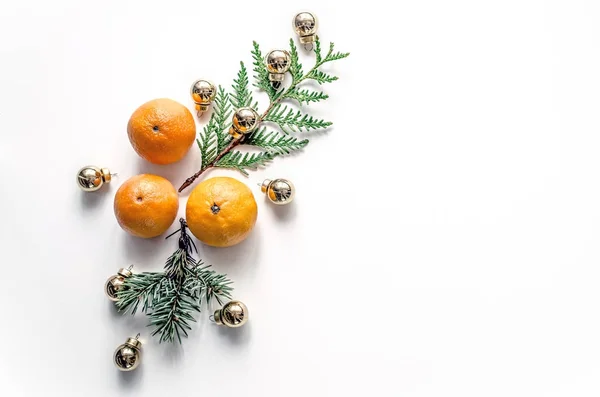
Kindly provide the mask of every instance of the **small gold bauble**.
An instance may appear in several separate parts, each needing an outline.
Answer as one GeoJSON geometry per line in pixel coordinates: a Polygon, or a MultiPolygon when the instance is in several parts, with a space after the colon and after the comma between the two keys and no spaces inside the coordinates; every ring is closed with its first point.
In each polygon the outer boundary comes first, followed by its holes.
{"type": "MultiPolygon", "coordinates": [[[[269,73],[269,80],[273,83],[281,83],[285,77],[285,73],[289,70],[291,62],[291,58],[290,54],[286,51],[282,50],[273,50],[268,53],[265,58],[265,63],[267,70],[269,73]]],[[[274,84],[275,88],[279,88],[280,84],[274,84]]]]}
{"type": "Polygon", "coordinates": [[[307,12],[301,12],[296,15],[293,20],[293,26],[296,33],[299,37],[300,43],[307,45],[314,42],[316,39],[317,27],[317,20],[313,13],[307,12]]]}
{"type": "Polygon", "coordinates": [[[83,191],[90,192],[99,190],[104,184],[110,183],[112,175],[108,168],[101,168],[94,166],[85,166],[78,171],[76,179],[78,185],[83,191]]]}
{"type": "Polygon", "coordinates": [[[192,86],[190,92],[192,98],[196,105],[197,114],[199,116],[206,111],[214,99],[216,95],[216,89],[214,85],[210,82],[206,80],[200,79],[195,82],[192,86]]]}
{"type": "Polygon", "coordinates": [[[243,134],[244,135],[249,134],[256,129],[258,125],[259,115],[253,108],[249,107],[244,107],[237,110],[234,114],[232,120],[232,126],[229,132],[235,139],[241,138],[243,134]]]}
{"type": "Polygon", "coordinates": [[[117,274],[112,276],[106,281],[104,289],[107,296],[111,301],[116,302],[118,299],[117,295],[118,291],[122,289],[124,283],[126,278],[132,275],[132,271],[131,270],[133,266],[130,266],[128,269],[122,268],[118,270],[117,274]]]}
{"type": "Polygon", "coordinates": [[[231,328],[235,328],[243,326],[248,320],[248,309],[245,304],[241,302],[236,300],[232,300],[226,304],[219,310],[215,311],[214,316],[214,320],[217,324],[225,326],[231,328]]]}
{"type": "Polygon", "coordinates": [[[142,343],[139,339],[139,334],[134,338],[128,338],[126,342],[118,347],[115,352],[113,356],[113,360],[115,365],[119,370],[124,371],[131,371],[137,368],[141,361],[141,347],[142,343]]]}
{"type": "Polygon", "coordinates": [[[284,205],[292,202],[295,196],[295,188],[291,181],[284,179],[280,178],[272,180],[267,179],[262,183],[261,187],[261,191],[266,194],[269,200],[273,203],[277,205],[284,205]]]}

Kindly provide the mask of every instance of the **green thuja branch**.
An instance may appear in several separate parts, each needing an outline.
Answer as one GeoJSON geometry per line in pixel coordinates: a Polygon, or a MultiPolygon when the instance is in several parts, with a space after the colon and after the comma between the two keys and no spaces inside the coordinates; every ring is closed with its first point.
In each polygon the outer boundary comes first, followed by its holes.
{"type": "Polygon", "coordinates": [[[287,97],[296,100],[301,106],[303,102],[304,103],[309,104],[312,102],[317,102],[328,99],[329,97],[328,95],[322,92],[305,89],[301,90],[297,88],[295,88],[288,93],[287,97]]]}
{"type": "Polygon", "coordinates": [[[294,101],[301,106],[326,100],[330,97],[322,91],[298,87],[305,81],[312,80],[320,84],[335,82],[338,77],[319,70],[324,64],[348,57],[350,53],[334,52],[334,43],[330,43],[329,50],[324,55],[318,38],[314,45],[315,65],[304,73],[302,65],[299,61],[298,52],[293,40],[290,40],[290,67],[291,83],[286,89],[276,90],[269,80],[269,74],[265,65],[263,55],[258,44],[254,42],[252,51],[254,79],[253,85],[266,93],[270,101],[269,106],[259,117],[258,124],[264,122],[278,128],[280,132],[272,131],[268,132],[263,128],[257,128],[253,133],[234,139],[229,133],[231,126],[231,114],[236,109],[249,106],[257,110],[258,103],[254,101],[249,88],[248,72],[243,62],[240,63],[240,69],[232,87],[234,93],[228,94],[220,86],[213,106],[214,110],[202,136],[197,140],[201,153],[202,161],[200,170],[184,181],[178,192],[182,192],[207,170],[215,167],[236,169],[246,176],[249,171],[264,166],[277,156],[286,155],[303,148],[308,144],[308,140],[299,140],[286,136],[296,132],[326,129],[331,126],[331,122],[316,118],[281,102],[288,100],[294,101]],[[243,153],[234,149],[241,145],[250,145],[261,150],[257,153],[243,153]]]}
{"type": "Polygon", "coordinates": [[[266,165],[266,163],[273,159],[275,155],[267,152],[253,153],[243,153],[239,151],[230,151],[222,156],[215,164],[215,167],[228,168],[236,169],[246,176],[248,175],[247,169],[257,169],[258,167],[266,165]]]}
{"type": "Polygon", "coordinates": [[[118,291],[116,304],[119,311],[126,313],[134,314],[139,310],[149,315],[149,326],[153,327],[152,336],[159,335],[159,342],[173,342],[176,338],[181,344],[181,336],[187,337],[193,322],[195,322],[194,314],[200,312],[203,300],[208,306],[213,298],[221,305],[225,299],[231,299],[232,283],[226,276],[210,270],[210,266],[204,265],[202,261],[195,259],[192,255],[196,247],[187,232],[187,225],[184,220],[180,219],[181,228],[173,234],[180,232],[178,248],[167,260],[164,267],[164,272],[146,272],[132,275],[126,278],[122,289],[118,291]]]}
{"type": "MultiPolygon", "coordinates": [[[[230,97],[232,106],[236,109],[238,108],[251,106],[252,102],[252,94],[249,88],[249,82],[246,68],[243,62],[240,62],[240,70],[238,73],[238,78],[234,80],[234,84],[231,86],[234,92],[230,97]]],[[[259,103],[255,103],[253,108],[257,108],[258,104],[259,103]]]]}
{"type": "Polygon", "coordinates": [[[254,133],[248,138],[246,140],[246,144],[258,147],[273,155],[286,155],[303,148],[310,142],[306,139],[300,140],[292,136],[280,135],[273,131],[267,132],[266,128],[264,127],[254,133]]]}
{"type": "Polygon", "coordinates": [[[259,47],[258,43],[253,42],[253,48],[252,52],[254,69],[253,67],[255,81],[253,85],[258,88],[266,92],[271,102],[277,98],[278,94],[277,90],[272,86],[269,80],[269,74],[264,63],[264,58],[259,47]]]}
{"type": "Polygon", "coordinates": [[[278,125],[282,131],[288,134],[294,132],[299,132],[303,129],[307,131],[314,129],[323,129],[332,125],[332,123],[323,120],[315,119],[311,116],[303,114],[299,110],[295,111],[287,106],[279,103],[274,105],[267,115],[262,120],[272,122],[278,125]]]}

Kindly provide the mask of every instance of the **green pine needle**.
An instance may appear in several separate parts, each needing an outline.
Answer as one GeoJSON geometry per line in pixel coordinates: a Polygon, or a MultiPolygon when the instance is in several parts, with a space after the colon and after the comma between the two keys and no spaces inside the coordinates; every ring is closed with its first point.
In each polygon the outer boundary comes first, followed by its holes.
{"type": "Polygon", "coordinates": [[[150,319],[149,326],[155,327],[152,336],[159,335],[159,343],[166,342],[172,342],[176,339],[181,343],[181,336],[188,336],[188,331],[192,329],[190,323],[196,321],[192,315],[195,312],[200,312],[200,307],[193,299],[190,293],[184,289],[173,280],[169,280],[165,284],[165,293],[162,298],[155,303],[149,316],[150,319]]]}
{"type": "Polygon", "coordinates": [[[231,295],[233,288],[231,287],[232,281],[227,278],[226,275],[216,273],[214,270],[209,270],[211,265],[204,265],[200,262],[198,266],[193,270],[192,274],[187,281],[186,289],[192,293],[193,298],[199,302],[203,300],[208,304],[214,299],[221,305],[224,303],[224,299],[232,299],[231,295]]]}
{"type": "Polygon", "coordinates": [[[140,304],[142,304],[141,311],[145,313],[151,308],[159,297],[161,289],[161,285],[166,279],[164,273],[152,272],[146,272],[148,273],[134,274],[127,278],[128,288],[118,292],[118,297],[117,306],[118,310],[125,313],[136,314],[140,304]]]}

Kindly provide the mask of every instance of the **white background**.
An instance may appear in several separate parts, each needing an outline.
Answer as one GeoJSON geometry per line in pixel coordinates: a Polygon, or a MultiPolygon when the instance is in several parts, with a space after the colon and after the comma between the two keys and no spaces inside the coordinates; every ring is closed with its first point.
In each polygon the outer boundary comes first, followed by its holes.
{"type": "MultiPolygon", "coordinates": [[[[4,0],[0,6],[0,239],[2,272],[0,294],[0,395],[5,396],[354,396],[598,396],[600,392],[600,184],[600,118],[600,3],[594,0],[400,1],[374,0],[360,4],[315,0],[299,2],[152,1],[4,0]],[[160,269],[176,242],[131,238],[117,226],[111,205],[115,191],[126,178],[145,171],[162,175],[178,185],[199,167],[197,146],[177,165],[159,167],[137,158],[126,137],[126,123],[135,108],[151,98],[170,97],[192,107],[188,92],[191,82],[202,75],[229,87],[241,60],[249,64],[252,39],[266,50],[288,45],[294,12],[309,9],[320,17],[320,38],[353,55],[331,66],[341,80],[325,87],[332,99],[311,107],[310,112],[335,122],[328,134],[316,134],[302,154],[276,161],[246,179],[232,171],[211,172],[238,177],[254,189],[259,206],[258,225],[248,240],[232,249],[199,248],[201,257],[235,280],[235,296],[248,303],[252,317],[247,327],[232,332],[209,323],[205,312],[190,338],[181,346],[159,345],[150,338],[145,317],[120,317],[102,293],[103,284],[118,268],[133,263],[138,271],[160,269]],[[298,186],[297,202],[279,209],[267,204],[255,184],[267,177],[288,177],[298,186]],[[89,163],[109,167],[120,174],[107,190],[83,195],[75,185],[75,171],[89,163]],[[132,374],[119,373],[110,361],[115,347],[140,331],[144,340],[142,367],[132,374]]],[[[180,213],[184,215],[187,193],[181,198],[180,213]]]]}

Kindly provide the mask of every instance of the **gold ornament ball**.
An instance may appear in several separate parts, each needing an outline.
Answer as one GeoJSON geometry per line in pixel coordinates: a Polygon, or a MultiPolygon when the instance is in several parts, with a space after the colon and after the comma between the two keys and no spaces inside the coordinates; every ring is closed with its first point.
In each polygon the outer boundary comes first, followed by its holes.
{"type": "Polygon", "coordinates": [[[115,352],[113,358],[114,363],[117,368],[122,371],[131,371],[137,368],[141,361],[141,347],[142,343],[138,340],[139,335],[135,338],[130,338],[123,344],[118,347],[115,352]]]}
{"type": "Polygon", "coordinates": [[[210,103],[214,100],[216,93],[216,89],[214,85],[210,82],[206,80],[200,79],[193,84],[191,88],[191,94],[193,101],[197,104],[197,108],[199,112],[203,112],[207,110],[210,103]]]}
{"type": "Polygon", "coordinates": [[[220,310],[215,311],[214,315],[214,319],[217,324],[225,326],[229,328],[235,328],[243,326],[248,320],[248,309],[245,304],[237,300],[233,300],[224,305],[220,310]]]}
{"type": "Polygon", "coordinates": [[[288,204],[294,200],[295,194],[295,188],[291,181],[284,179],[278,178],[280,179],[268,180],[270,179],[265,180],[261,186],[261,191],[266,194],[269,200],[273,203],[277,205],[283,205],[288,204]]]}
{"type": "Polygon", "coordinates": [[[117,272],[117,274],[110,277],[105,284],[105,293],[110,300],[114,302],[118,301],[117,295],[118,291],[122,290],[126,278],[132,275],[131,268],[127,269],[123,268],[117,272]]]}
{"type": "Polygon", "coordinates": [[[291,60],[290,54],[286,51],[282,50],[273,50],[266,55],[265,60],[266,67],[269,73],[269,80],[273,82],[273,81],[280,82],[284,80],[285,74],[290,68],[291,60]]]}
{"type": "Polygon", "coordinates": [[[294,18],[293,22],[293,26],[296,33],[299,37],[299,39],[302,44],[306,44],[314,42],[316,39],[317,26],[317,22],[316,18],[313,13],[307,12],[302,12],[297,14],[294,18]]]}
{"type": "Polygon", "coordinates": [[[76,179],[78,185],[83,191],[87,192],[91,192],[99,190],[104,184],[110,183],[112,176],[108,168],[101,168],[94,166],[85,166],[78,171],[76,179]]]}
{"type": "Polygon", "coordinates": [[[232,126],[229,132],[235,139],[239,138],[243,135],[249,134],[254,131],[258,124],[259,116],[257,112],[253,108],[249,107],[244,107],[237,110],[234,114],[232,120],[232,126]]]}

